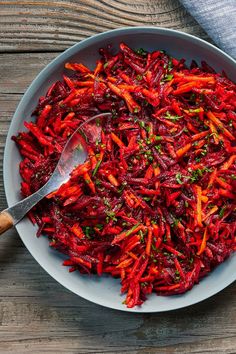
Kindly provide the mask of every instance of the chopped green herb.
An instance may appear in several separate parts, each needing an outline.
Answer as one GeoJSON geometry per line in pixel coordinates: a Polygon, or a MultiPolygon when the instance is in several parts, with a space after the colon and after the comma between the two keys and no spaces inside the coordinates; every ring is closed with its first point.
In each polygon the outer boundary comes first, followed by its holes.
{"type": "Polygon", "coordinates": [[[101,185],[101,181],[97,179],[96,178],[95,183],[97,186],[101,185]]]}
{"type": "Polygon", "coordinates": [[[144,128],[145,126],[145,122],[143,121],[139,121],[139,124],[141,128],[144,128]]]}
{"type": "Polygon", "coordinates": [[[131,229],[126,232],[126,236],[129,236],[137,227],[138,226],[140,225],[140,222],[138,223],[131,228],[131,229]]]}
{"type": "Polygon", "coordinates": [[[207,150],[203,150],[201,153],[202,156],[205,156],[207,154],[207,150]]]}
{"type": "Polygon", "coordinates": [[[189,112],[192,113],[197,113],[201,112],[201,109],[199,108],[195,108],[197,109],[189,109],[189,112]]]}
{"type": "Polygon", "coordinates": [[[219,213],[220,220],[222,218],[223,218],[225,212],[226,206],[222,207],[219,213]]]}
{"type": "Polygon", "coordinates": [[[183,181],[181,180],[183,176],[182,175],[180,172],[178,172],[175,177],[177,182],[180,184],[183,184],[183,181]]]}
{"type": "Polygon", "coordinates": [[[164,77],[164,81],[171,81],[173,79],[173,75],[172,74],[168,74],[164,77]]]}
{"type": "Polygon", "coordinates": [[[167,111],[165,116],[163,116],[167,119],[171,120],[175,122],[182,118],[183,118],[183,116],[175,115],[171,115],[169,111],[167,111]]]}
{"type": "Polygon", "coordinates": [[[103,66],[104,68],[104,69],[108,67],[109,63],[107,62],[106,63],[105,62],[103,66]]]}
{"type": "Polygon", "coordinates": [[[152,250],[156,251],[157,249],[155,245],[153,243],[151,246],[152,250]]]}
{"type": "Polygon", "coordinates": [[[111,211],[106,211],[107,217],[111,219],[111,220],[116,222],[117,220],[118,219],[114,216],[116,216],[115,212],[111,211]]]}
{"type": "Polygon", "coordinates": [[[144,287],[148,285],[148,283],[146,282],[142,282],[140,283],[141,287],[144,287]]]}
{"type": "Polygon", "coordinates": [[[146,56],[147,52],[142,48],[139,48],[135,50],[136,53],[142,56],[146,56]]]}
{"type": "Polygon", "coordinates": [[[101,224],[96,224],[96,228],[100,230],[101,231],[103,229],[103,225],[101,224]]]}
{"type": "Polygon", "coordinates": [[[197,169],[193,171],[192,172],[191,176],[190,177],[190,182],[192,183],[196,182],[199,178],[203,176],[204,172],[212,172],[212,169],[210,169],[206,167],[202,168],[204,169],[197,169]]]}
{"type": "Polygon", "coordinates": [[[142,198],[146,201],[150,201],[152,199],[149,197],[144,197],[142,198]]]}
{"type": "Polygon", "coordinates": [[[142,230],[141,230],[138,232],[140,236],[140,242],[143,243],[144,243],[144,234],[142,230]]]}
{"type": "Polygon", "coordinates": [[[173,227],[177,227],[179,222],[179,219],[175,219],[173,223],[170,225],[173,227]]]}
{"type": "Polygon", "coordinates": [[[150,132],[151,129],[149,125],[147,125],[145,129],[146,129],[147,132],[150,132]]]}
{"type": "Polygon", "coordinates": [[[105,206],[109,207],[110,209],[110,203],[108,199],[106,198],[104,198],[103,201],[105,206]]]}
{"type": "Polygon", "coordinates": [[[160,154],[161,152],[161,145],[159,144],[160,145],[156,145],[155,148],[160,154]]]}
{"type": "Polygon", "coordinates": [[[96,165],[93,171],[92,176],[95,176],[100,166],[102,161],[100,160],[99,160],[96,165]]]}
{"type": "Polygon", "coordinates": [[[141,81],[143,78],[143,76],[138,74],[136,77],[137,80],[141,81]]]}
{"type": "Polygon", "coordinates": [[[117,114],[117,113],[116,109],[112,109],[111,112],[112,114],[112,118],[116,118],[117,114]]]}
{"type": "Polygon", "coordinates": [[[93,231],[92,227],[88,226],[84,226],[86,227],[83,227],[83,231],[86,237],[89,239],[91,238],[91,234],[93,231]]]}
{"type": "Polygon", "coordinates": [[[211,203],[207,205],[207,208],[211,209],[211,207],[212,209],[215,205],[211,203]]]}
{"type": "Polygon", "coordinates": [[[193,92],[190,96],[189,100],[195,102],[196,98],[196,94],[194,93],[193,92]]]}
{"type": "MultiPolygon", "coordinates": [[[[170,71],[173,67],[172,59],[170,59],[168,63],[168,70],[170,71]]],[[[172,76],[173,76],[173,75],[172,74],[172,76]]]]}

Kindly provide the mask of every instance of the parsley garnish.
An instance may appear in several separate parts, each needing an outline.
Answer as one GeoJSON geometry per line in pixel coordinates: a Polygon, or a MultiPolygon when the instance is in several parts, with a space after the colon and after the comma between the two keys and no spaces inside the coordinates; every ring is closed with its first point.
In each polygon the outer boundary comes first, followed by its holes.
{"type": "Polygon", "coordinates": [[[183,181],[180,179],[183,177],[181,173],[179,172],[178,172],[175,177],[177,182],[180,184],[183,184],[183,181]]]}
{"type": "Polygon", "coordinates": [[[139,55],[144,56],[146,56],[147,52],[142,48],[139,48],[134,51],[139,55]]]}
{"type": "Polygon", "coordinates": [[[95,176],[99,168],[102,161],[103,160],[99,160],[96,165],[93,171],[92,176],[95,176]]]}
{"type": "Polygon", "coordinates": [[[171,115],[170,112],[167,111],[165,117],[164,115],[165,118],[173,121],[174,122],[178,121],[179,119],[183,118],[183,116],[175,115],[171,115]]]}
{"type": "Polygon", "coordinates": [[[173,75],[171,74],[167,74],[164,79],[164,81],[171,81],[173,79],[173,75]]]}
{"type": "Polygon", "coordinates": [[[219,213],[220,220],[222,218],[223,218],[225,211],[226,207],[224,207],[226,206],[222,207],[219,213]]]}
{"type": "Polygon", "coordinates": [[[161,152],[161,145],[159,144],[160,145],[156,145],[155,148],[160,154],[161,152]]]}
{"type": "Polygon", "coordinates": [[[143,76],[138,74],[136,77],[137,80],[141,81],[143,78],[143,76]]]}

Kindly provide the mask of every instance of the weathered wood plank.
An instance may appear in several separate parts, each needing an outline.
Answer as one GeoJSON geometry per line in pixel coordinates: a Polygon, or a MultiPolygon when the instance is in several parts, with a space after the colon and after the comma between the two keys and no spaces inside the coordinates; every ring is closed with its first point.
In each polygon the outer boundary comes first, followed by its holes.
{"type": "Polygon", "coordinates": [[[0,54],[0,75],[1,79],[0,86],[0,94],[8,93],[11,94],[23,94],[29,85],[40,71],[51,61],[59,54],[55,53],[45,53],[17,53],[17,55],[13,53],[7,54],[0,54]]]}
{"type": "Polygon", "coordinates": [[[79,0],[38,1],[22,0],[2,0],[0,3],[0,52],[12,51],[20,52],[25,51],[29,52],[36,51],[60,51],[87,37],[97,33],[123,26],[151,25],[177,29],[206,38],[206,34],[180,4],[177,0],[134,0],[130,1],[120,0],[79,0]]]}

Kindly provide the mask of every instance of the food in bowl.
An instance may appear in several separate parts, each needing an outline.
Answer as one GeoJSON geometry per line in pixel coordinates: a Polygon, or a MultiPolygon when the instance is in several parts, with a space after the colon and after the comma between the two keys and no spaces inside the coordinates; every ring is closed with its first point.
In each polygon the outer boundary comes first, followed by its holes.
{"type": "Polygon", "coordinates": [[[200,66],[193,61],[190,68],[186,67],[183,59],[179,60],[160,50],[149,53],[143,49],[133,50],[121,42],[119,52],[114,54],[111,48],[100,49],[101,58],[93,71],[80,63],[67,63],[68,74],[51,86],[45,96],[41,97],[33,114],[37,120],[24,123],[28,130],[13,138],[18,144],[23,159],[20,165],[20,173],[22,177],[21,190],[23,195],[27,196],[39,189],[48,179],[52,173],[68,138],[81,123],[96,114],[104,112],[112,112],[112,117],[106,120],[99,138],[88,142],[89,157],[85,163],[75,167],[68,182],[45,198],[29,215],[30,219],[39,226],[37,235],[47,234],[51,246],[68,256],[63,265],[70,267],[69,271],[78,271],[83,274],[108,274],[121,279],[121,292],[126,294],[125,305],[130,308],[142,304],[148,294],[168,295],[184,293],[217,265],[222,262],[235,250],[236,208],[236,146],[235,142],[236,114],[236,85],[223,74],[218,74],[204,61],[200,66]]]}

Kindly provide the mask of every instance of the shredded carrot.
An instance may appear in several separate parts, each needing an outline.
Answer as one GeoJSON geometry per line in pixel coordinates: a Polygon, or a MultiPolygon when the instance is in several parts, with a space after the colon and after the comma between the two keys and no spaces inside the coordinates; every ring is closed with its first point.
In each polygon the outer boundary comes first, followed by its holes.
{"type": "Polygon", "coordinates": [[[194,88],[192,87],[199,87],[199,81],[191,81],[191,82],[184,84],[180,86],[175,90],[173,92],[174,95],[177,95],[185,93],[190,91],[194,88]]]}
{"type": "Polygon", "coordinates": [[[201,255],[204,251],[206,247],[207,235],[207,226],[204,231],[204,233],[201,245],[199,251],[198,250],[197,255],[201,255]]]}
{"type": "Polygon", "coordinates": [[[153,232],[151,227],[149,227],[148,230],[147,242],[146,249],[146,253],[149,257],[150,255],[152,240],[152,236],[153,232]]]}
{"type": "Polygon", "coordinates": [[[202,198],[202,190],[200,186],[196,185],[195,184],[196,200],[197,200],[196,205],[196,222],[198,226],[202,227],[202,202],[201,204],[202,198]]]}
{"type": "Polygon", "coordinates": [[[215,168],[211,174],[209,180],[207,187],[208,190],[213,184],[216,179],[217,173],[217,169],[215,168]]]}
{"type": "Polygon", "coordinates": [[[110,182],[113,186],[118,187],[120,184],[114,175],[110,174],[109,173],[108,177],[107,177],[110,182]]]}
{"type": "Polygon", "coordinates": [[[216,205],[212,207],[208,213],[204,216],[203,221],[207,220],[209,216],[215,213],[218,209],[218,208],[216,205]]]}
{"type": "Polygon", "coordinates": [[[214,112],[209,111],[208,113],[207,111],[207,117],[220,129],[221,129],[223,134],[227,136],[230,140],[235,140],[235,138],[224,125],[213,113],[214,112]]]}
{"type": "Polygon", "coordinates": [[[119,140],[119,138],[116,134],[112,132],[111,135],[111,139],[121,148],[125,147],[125,145],[121,140],[120,138],[119,140]]]}
{"type": "Polygon", "coordinates": [[[231,166],[236,160],[236,155],[232,155],[229,159],[229,160],[224,163],[221,169],[224,170],[228,170],[231,166]]]}
{"type": "Polygon", "coordinates": [[[85,181],[88,185],[91,190],[94,194],[96,193],[96,189],[94,184],[91,178],[87,172],[85,172],[83,176],[83,177],[85,181]]]}
{"type": "Polygon", "coordinates": [[[217,130],[212,122],[209,122],[209,126],[212,134],[213,136],[213,138],[215,142],[215,144],[219,144],[219,139],[218,135],[217,130]]]}
{"type": "Polygon", "coordinates": [[[181,157],[187,152],[191,149],[192,144],[189,143],[187,144],[183,147],[177,150],[176,153],[177,157],[179,158],[181,157]]]}

